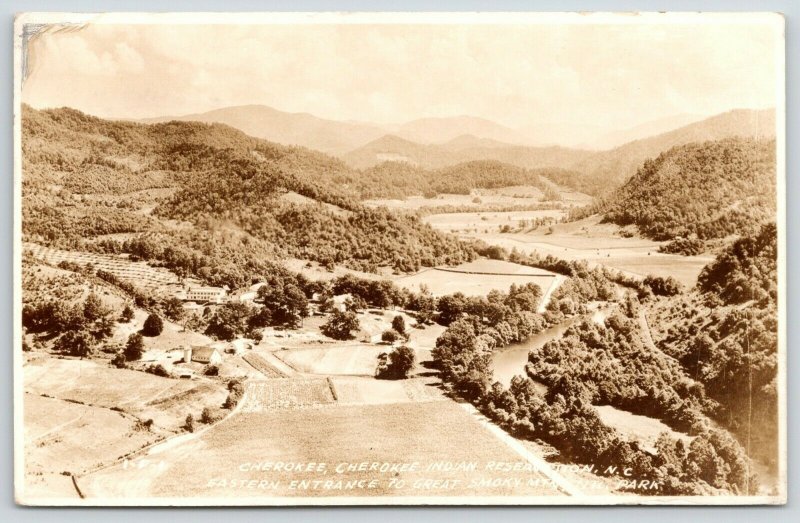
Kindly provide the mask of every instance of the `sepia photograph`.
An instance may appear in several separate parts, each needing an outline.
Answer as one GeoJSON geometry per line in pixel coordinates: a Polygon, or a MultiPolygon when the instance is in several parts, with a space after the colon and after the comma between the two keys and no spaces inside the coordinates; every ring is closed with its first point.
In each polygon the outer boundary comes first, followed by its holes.
{"type": "Polygon", "coordinates": [[[21,13],[14,22],[14,487],[17,504],[46,506],[557,505],[773,505],[786,503],[786,354],[785,61],[784,18],[779,13],[21,13]]]}

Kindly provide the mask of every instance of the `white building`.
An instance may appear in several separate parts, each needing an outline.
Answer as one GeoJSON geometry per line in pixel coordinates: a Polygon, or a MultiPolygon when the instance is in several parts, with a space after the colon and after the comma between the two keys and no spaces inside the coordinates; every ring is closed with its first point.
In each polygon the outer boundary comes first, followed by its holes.
{"type": "Polygon", "coordinates": [[[197,286],[193,287],[188,287],[185,291],[185,300],[199,302],[222,303],[226,302],[227,292],[226,288],[205,286],[197,286]]]}
{"type": "Polygon", "coordinates": [[[184,347],[184,363],[195,362],[206,364],[218,365],[222,363],[223,359],[221,354],[216,348],[205,346],[196,346],[188,347],[184,347]]]}

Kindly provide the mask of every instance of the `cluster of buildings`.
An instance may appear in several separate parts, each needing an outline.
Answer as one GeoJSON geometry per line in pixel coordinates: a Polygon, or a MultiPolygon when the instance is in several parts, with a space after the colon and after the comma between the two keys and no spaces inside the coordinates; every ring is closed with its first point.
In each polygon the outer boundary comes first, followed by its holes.
{"type": "Polygon", "coordinates": [[[188,285],[175,293],[175,297],[183,301],[206,304],[222,304],[233,301],[236,302],[254,302],[257,296],[257,290],[262,284],[257,284],[247,288],[239,289],[231,293],[228,286],[219,287],[198,285],[188,285]]]}

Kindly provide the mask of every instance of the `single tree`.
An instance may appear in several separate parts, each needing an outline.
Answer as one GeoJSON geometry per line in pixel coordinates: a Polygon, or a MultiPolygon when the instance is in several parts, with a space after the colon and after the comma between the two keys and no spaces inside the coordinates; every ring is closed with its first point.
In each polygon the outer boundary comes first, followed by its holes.
{"type": "Polygon", "coordinates": [[[186,416],[184,428],[189,432],[194,432],[195,430],[195,421],[193,415],[190,413],[186,416]]]}
{"type": "Polygon", "coordinates": [[[81,329],[66,332],[59,337],[54,345],[54,349],[59,352],[65,353],[82,358],[90,356],[94,350],[96,342],[91,333],[86,330],[81,329]]]}
{"type": "Polygon", "coordinates": [[[322,325],[321,330],[323,334],[332,338],[342,340],[350,339],[353,337],[351,332],[360,328],[359,321],[355,313],[351,311],[340,311],[336,310],[331,316],[326,323],[322,325]]]}
{"type": "Polygon", "coordinates": [[[141,332],[143,336],[154,337],[160,335],[163,330],[163,321],[160,316],[152,312],[145,321],[141,332]]]}
{"type": "Polygon", "coordinates": [[[394,329],[389,329],[384,331],[381,336],[381,340],[386,343],[393,343],[397,341],[401,338],[401,334],[394,329]]]}
{"type": "Polygon", "coordinates": [[[165,301],[163,305],[163,310],[166,317],[173,321],[179,322],[183,317],[185,312],[182,301],[178,299],[173,297],[165,301]]]}
{"type": "Polygon", "coordinates": [[[112,360],[111,363],[114,366],[118,368],[125,368],[126,366],[126,358],[124,352],[118,352],[112,360]]]}
{"type": "Polygon", "coordinates": [[[83,306],[83,315],[88,322],[94,322],[109,314],[109,310],[105,306],[97,294],[93,290],[87,297],[83,306]]]}
{"type": "Polygon", "coordinates": [[[413,368],[415,363],[415,354],[410,348],[403,346],[393,350],[390,354],[383,353],[379,355],[376,376],[382,379],[405,379],[413,368]]]}
{"type": "Polygon", "coordinates": [[[138,333],[132,333],[128,339],[124,351],[125,361],[135,361],[141,359],[144,352],[143,336],[138,333]]]}
{"type": "Polygon", "coordinates": [[[393,318],[392,323],[392,329],[401,335],[406,336],[406,326],[405,321],[403,317],[398,315],[393,318]]]}

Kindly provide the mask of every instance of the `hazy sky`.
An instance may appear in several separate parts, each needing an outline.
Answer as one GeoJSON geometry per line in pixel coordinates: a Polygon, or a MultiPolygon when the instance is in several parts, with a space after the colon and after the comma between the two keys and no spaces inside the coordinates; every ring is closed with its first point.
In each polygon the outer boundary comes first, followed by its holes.
{"type": "Polygon", "coordinates": [[[776,104],[775,25],[492,25],[122,25],[92,24],[79,28],[53,28],[35,38],[29,46],[29,75],[23,87],[23,101],[37,107],[69,106],[103,117],[134,118],[195,113],[231,105],[264,104],[286,111],[305,112],[332,119],[401,123],[418,117],[468,115],[484,117],[517,128],[549,122],[577,123],[617,130],[675,114],[712,114],[739,107],[765,108],[776,104]]]}

